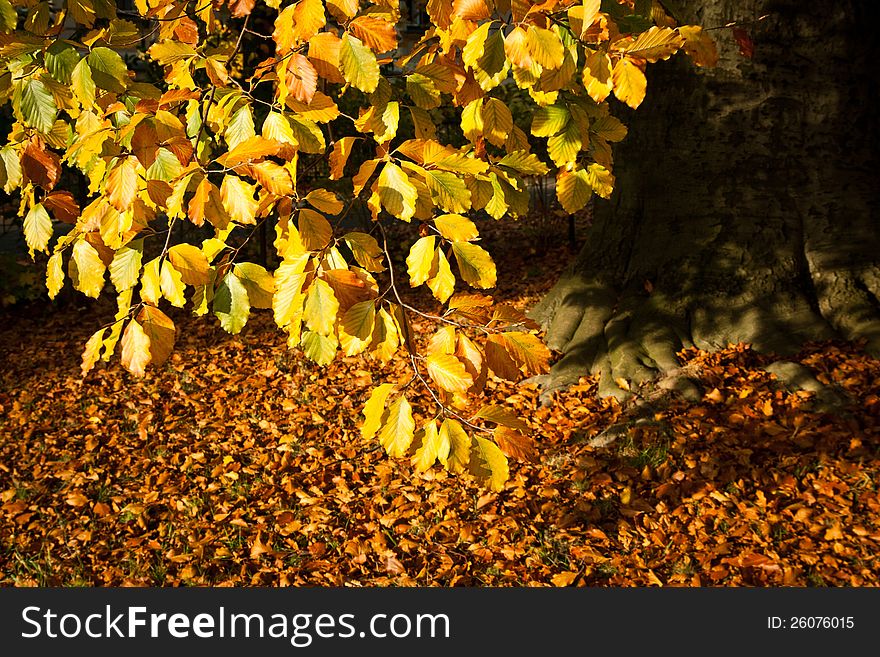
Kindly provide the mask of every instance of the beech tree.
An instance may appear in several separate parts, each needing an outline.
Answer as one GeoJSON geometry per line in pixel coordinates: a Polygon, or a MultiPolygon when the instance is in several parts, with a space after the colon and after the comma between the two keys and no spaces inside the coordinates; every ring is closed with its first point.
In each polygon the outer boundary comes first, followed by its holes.
{"type": "Polygon", "coordinates": [[[0,90],[16,120],[0,152],[0,185],[17,194],[28,248],[48,255],[46,286],[52,298],[67,284],[88,297],[115,293],[119,310],[112,322],[97,329],[83,349],[82,373],[118,354],[122,365],[137,377],[164,362],[173,350],[177,329],[165,311],[172,306],[211,316],[229,333],[239,333],[252,313],[265,309],[304,357],[324,365],[342,353],[383,361],[405,357],[413,368],[411,386],[426,386],[437,406],[417,428],[406,387],[384,382],[372,391],[364,409],[363,435],[377,438],[391,457],[409,457],[418,471],[440,465],[453,472],[469,472],[499,490],[508,476],[507,457],[520,455],[528,441],[526,424],[495,406],[468,413],[490,374],[512,380],[546,373],[550,355],[527,316],[481,292],[496,286],[496,265],[479,241],[478,222],[516,217],[529,211],[528,177],[554,175],[559,202],[569,214],[582,210],[593,195],[609,198],[616,182],[612,145],[624,139],[628,129],[610,110],[610,98],[635,110],[646,96],[646,66],[684,50],[701,67],[715,64],[715,45],[698,26],[678,24],[658,3],[641,0],[430,0],[424,8],[428,20],[413,43],[400,43],[401,4],[396,0],[137,0],[129,10],[107,0],[0,0],[0,90]],[[244,245],[262,229],[269,232],[277,265],[268,268],[244,258],[244,245]],[[394,266],[388,243],[391,221],[413,226],[404,268],[394,266]],[[303,187],[304,173],[326,161],[331,181],[348,181],[350,193],[340,194],[330,185],[303,187]],[[534,109],[528,132],[516,125],[503,94],[520,93],[534,109]],[[402,287],[423,287],[443,308],[431,315],[405,302],[402,287]],[[423,350],[413,341],[410,320],[414,313],[437,323],[437,331],[423,350]],[[369,230],[354,230],[345,218],[356,204],[365,204],[371,218],[369,230]],[[449,107],[454,108],[458,140],[436,130],[449,107]]]}
{"type": "MultiPolygon", "coordinates": [[[[762,352],[784,356],[798,351],[805,341],[836,339],[864,340],[869,353],[880,356],[880,215],[878,199],[877,41],[873,36],[865,3],[782,0],[689,0],[663,3],[679,21],[698,21],[706,30],[745,20],[747,25],[712,31],[721,58],[713,69],[685,67],[674,59],[650,68],[651,90],[616,154],[617,189],[610,203],[598,203],[588,239],[567,273],[533,312],[546,329],[548,344],[564,353],[545,382],[545,394],[591,372],[598,374],[600,394],[626,397],[641,383],[662,377],[661,384],[691,395],[700,392],[678,367],[677,351],[689,345],[711,350],[743,342],[762,352]]],[[[820,386],[808,370],[793,367],[780,373],[793,385],[820,386]]]]}

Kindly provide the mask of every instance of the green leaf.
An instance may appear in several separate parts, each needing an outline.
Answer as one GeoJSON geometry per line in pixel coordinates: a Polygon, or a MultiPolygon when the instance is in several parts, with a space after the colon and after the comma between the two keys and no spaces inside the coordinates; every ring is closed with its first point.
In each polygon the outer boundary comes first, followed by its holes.
{"type": "Polygon", "coordinates": [[[468,471],[476,478],[487,485],[492,491],[502,491],[505,482],[509,479],[509,468],[507,458],[495,443],[489,440],[476,436],[472,445],[468,467],[468,471]]]}
{"type": "Polygon", "coordinates": [[[234,112],[223,134],[230,151],[243,142],[255,136],[255,126],[252,112],[250,104],[245,104],[234,112]]]}
{"type": "Polygon", "coordinates": [[[96,86],[87,59],[83,57],[74,68],[71,74],[71,88],[77,99],[84,108],[88,108],[94,105],[96,93],[96,86]]]}
{"type": "Polygon", "coordinates": [[[105,47],[97,47],[92,50],[87,57],[88,62],[94,82],[98,87],[114,93],[123,93],[127,87],[129,80],[127,67],[119,54],[113,50],[105,47]]]}
{"type": "Polygon", "coordinates": [[[374,53],[357,38],[348,32],[342,35],[339,56],[343,76],[348,83],[365,93],[372,93],[377,87],[379,80],[379,67],[374,53]]]}
{"type": "Polygon", "coordinates": [[[247,322],[250,312],[250,303],[247,290],[241,281],[233,272],[228,272],[214,294],[213,309],[214,313],[218,318],[223,329],[232,334],[238,334],[247,322]]]}
{"type": "Polygon", "coordinates": [[[379,441],[391,457],[404,457],[413,440],[415,423],[413,419],[411,407],[405,396],[401,396],[397,401],[393,402],[387,411],[386,418],[382,427],[379,432],[379,441]]]}
{"type": "Polygon", "coordinates": [[[338,343],[336,337],[332,335],[326,336],[310,331],[306,331],[302,333],[301,344],[306,357],[319,365],[327,365],[334,359],[336,352],[338,343]]]}
{"type": "Polygon", "coordinates": [[[52,95],[41,80],[31,79],[24,83],[21,94],[21,114],[26,124],[44,134],[50,132],[57,118],[58,110],[52,95]]]}
{"type": "Polygon", "coordinates": [[[23,226],[24,234],[31,258],[35,257],[33,252],[37,251],[48,253],[48,245],[52,235],[52,220],[42,204],[37,203],[31,207],[24,219],[23,226]]]}
{"type": "Polygon", "coordinates": [[[115,254],[109,268],[111,282],[119,293],[134,287],[140,275],[142,260],[143,240],[137,240],[119,249],[115,254]]]}
{"type": "Polygon", "coordinates": [[[70,44],[59,40],[54,42],[46,51],[44,55],[45,66],[51,77],[63,84],[71,84],[72,76],[74,70],[81,60],[81,58],[77,50],[70,44]]]}
{"type": "Polygon", "coordinates": [[[453,242],[452,249],[457,261],[462,278],[472,286],[487,289],[495,286],[496,280],[496,267],[490,255],[478,245],[465,242],[453,242]]]}
{"type": "Polygon", "coordinates": [[[148,180],[160,180],[168,182],[172,181],[180,175],[181,167],[179,160],[172,152],[165,148],[161,147],[156,152],[156,159],[145,172],[145,178],[148,180]]]}
{"type": "Polygon", "coordinates": [[[361,429],[362,437],[366,440],[371,439],[380,428],[386,401],[388,397],[394,389],[394,385],[389,383],[384,383],[376,387],[372,392],[364,408],[363,412],[365,419],[361,429]]]}

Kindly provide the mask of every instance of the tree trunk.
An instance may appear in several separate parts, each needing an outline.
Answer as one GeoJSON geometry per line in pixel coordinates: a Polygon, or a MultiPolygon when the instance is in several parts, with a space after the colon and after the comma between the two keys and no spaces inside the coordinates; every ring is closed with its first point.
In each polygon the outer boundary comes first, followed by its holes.
{"type": "Polygon", "coordinates": [[[545,382],[548,391],[571,384],[587,373],[600,374],[600,394],[623,396],[616,379],[639,383],[679,366],[675,352],[690,345],[709,350],[744,341],[759,351],[783,354],[796,351],[804,341],[834,338],[865,339],[871,352],[880,352],[880,280],[878,230],[878,80],[876,72],[878,50],[866,9],[861,2],[822,3],[817,0],[692,0],[666,5],[686,5],[676,17],[682,22],[714,26],[769,15],[748,28],[756,46],[752,60],[741,56],[730,29],[712,31],[722,58],[715,69],[697,69],[681,56],[649,67],[648,96],[640,109],[623,117],[631,131],[616,153],[617,191],[610,202],[596,202],[596,219],[574,264],[532,313],[546,327],[549,346],[564,353],[545,382]]]}

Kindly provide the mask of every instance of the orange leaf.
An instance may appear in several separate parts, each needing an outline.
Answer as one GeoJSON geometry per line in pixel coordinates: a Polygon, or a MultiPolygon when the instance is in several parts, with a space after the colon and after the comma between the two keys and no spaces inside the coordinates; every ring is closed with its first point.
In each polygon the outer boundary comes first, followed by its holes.
{"type": "Polygon", "coordinates": [[[395,49],[397,45],[397,33],[393,24],[381,19],[367,15],[357,17],[350,23],[349,28],[364,44],[376,53],[383,53],[395,49]]]}

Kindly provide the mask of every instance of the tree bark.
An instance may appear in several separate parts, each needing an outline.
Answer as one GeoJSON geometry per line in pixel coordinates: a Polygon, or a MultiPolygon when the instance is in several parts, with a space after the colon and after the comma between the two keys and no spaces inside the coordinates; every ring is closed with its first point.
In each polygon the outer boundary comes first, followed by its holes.
{"type": "Polygon", "coordinates": [[[688,345],[710,350],[743,341],[759,351],[783,354],[795,352],[804,341],[834,338],[865,339],[870,352],[880,353],[880,244],[878,227],[878,103],[877,48],[864,2],[821,3],[816,0],[692,0],[668,4],[680,21],[712,27],[769,15],[748,28],[756,46],[753,59],[743,58],[729,28],[712,31],[721,55],[716,69],[696,69],[682,56],[649,67],[649,93],[641,108],[623,118],[631,131],[614,156],[618,188],[610,202],[596,202],[596,217],[583,248],[567,272],[532,313],[546,327],[549,346],[564,353],[544,382],[547,392],[570,384],[587,373],[600,374],[600,394],[624,396],[615,379],[639,383],[680,367],[675,353],[688,345]]]}

